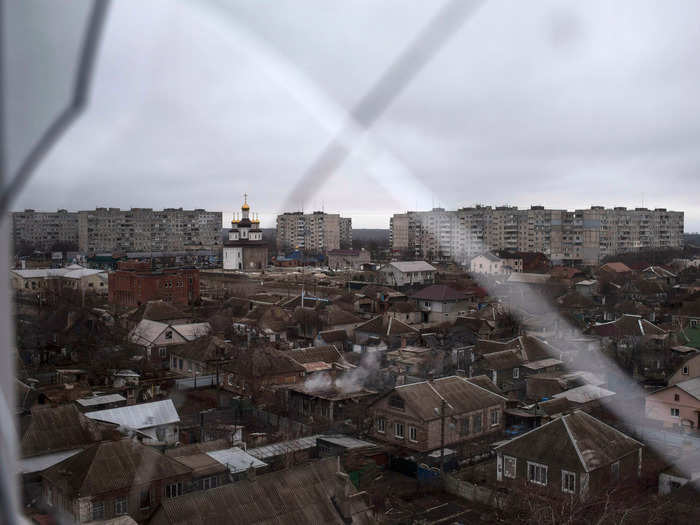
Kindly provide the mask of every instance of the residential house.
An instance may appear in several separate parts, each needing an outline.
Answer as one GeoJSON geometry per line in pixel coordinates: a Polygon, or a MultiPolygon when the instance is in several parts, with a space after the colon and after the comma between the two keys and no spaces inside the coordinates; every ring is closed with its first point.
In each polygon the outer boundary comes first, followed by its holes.
{"type": "Polygon", "coordinates": [[[376,392],[350,383],[345,384],[341,381],[334,381],[328,376],[323,376],[316,381],[312,378],[302,383],[287,386],[281,391],[285,396],[282,402],[285,412],[296,417],[301,418],[314,425],[314,428],[327,430],[335,423],[350,420],[357,422],[362,420],[366,415],[367,406],[376,395],[376,392]]]}
{"type": "Polygon", "coordinates": [[[339,329],[341,330],[328,330],[319,332],[314,339],[314,345],[323,347],[331,345],[335,346],[343,351],[351,350],[351,340],[348,336],[345,330],[339,329]]]}
{"type": "Polygon", "coordinates": [[[166,367],[169,361],[168,347],[185,343],[207,335],[212,331],[209,322],[182,324],[175,325],[167,323],[143,319],[129,332],[128,341],[141,347],[146,358],[159,366],[166,367]]]}
{"type": "Polygon", "coordinates": [[[681,488],[682,486],[700,479],[700,451],[695,451],[690,453],[684,454],[671,465],[662,471],[659,475],[659,495],[666,495],[681,488]]]}
{"type": "Polygon", "coordinates": [[[436,268],[424,261],[408,261],[406,262],[392,262],[381,267],[379,271],[384,283],[390,286],[399,287],[431,284],[435,281],[436,268]]]}
{"type": "Polygon", "coordinates": [[[418,305],[413,301],[405,301],[401,302],[397,302],[390,305],[387,311],[387,316],[395,318],[407,324],[414,324],[421,323],[423,315],[418,305]]]}
{"type": "Polygon", "coordinates": [[[87,293],[103,296],[108,295],[108,282],[107,271],[87,268],[74,264],[63,268],[49,269],[10,270],[10,282],[13,290],[19,294],[36,296],[38,294],[44,295],[49,294],[59,294],[64,290],[73,290],[83,294],[87,293]]]}
{"type": "Polygon", "coordinates": [[[673,385],[686,380],[700,377],[700,354],[696,354],[685,360],[671,376],[668,380],[668,385],[673,385]]]}
{"type": "Polygon", "coordinates": [[[158,444],[173,445],[179,441],[179,428],[180,418],[171,399],[90,412],[86,412],[85,416],[93,420],[116,424],[122,428],[135,433],[143,438],[143,442],[147,444],[158,444]]]}
{"type": "Polygon", "coordinates": [[[615,277],[621,275],[629,275],[634,271],[622,262],[610,262],[605,264],[604,264],[598,268],[598,273],[603,275],[615,277]]]}
{"type": "Polygon", "coordinates": [[[371,338],[378,338],[385,342],[390,346],[396,346],[403,341],[411,342],[417,340],[420,336],[419,331],[403,322],[391,316],[385,316],[379,315],[368,321],[357,326],[354,332],[356,345],[363,345],[371,338]]]}
{"type": "Polygon", "coordinates": [[[471,295],[464,292],[455,290],[449,286],[443,285],[431,285],[411,295],[410,298],[415,301],[417,306],[422,314],[422,322],[438,322],[455,321],[457,316],[464,316],[473,309],[476,309],[476,296],[471,295]]]}
{"type": "Polygon", "coordinates": [[[150,525],[207,525],[213,523],[259,524],[264,523],[321,523],[331,525],[362,525],[374,522],[374,514],[366,499],[366,494],[357,491],[346,474],[339,469],[337,459],[330,457],[287,469],[256,476],[202,493],[191,493],[175,501],[165,500],[151,520],[150,525]]]}
{"type": "Polygon", "coordinates": [[[428,452],[441,448],[441,431],[444,422],[444,446],[453,448],[457,445],[477,439],[498,439],[504,428],[503,414],[506,398],[494,392],[494,388],[485,388],[474,381],[456,375],[428,381],[398,386],[372,403],[368,411],[373,420],[373,426],[369,436],[376,440],[418,452],[428,452]]]}
{"type": "MultiPolygon", "coordinates": [[[[19,417],[19,452],[21,456],[19,463],[19,470],[25,477],[30,474],[39,472],[77,453],[96,442],[118,435],[117,425],[99,423],[84,416],[75,405],[67,404],[54,407],[47,405],[39,405],[32,408],[30,412],[19,417]]],[[[25,479],[26,483],[35,479],[25,479]]]]}
{"type": "Polygon", "coordinates": [[[287,340],[287,333],[292,323],[292,317],[290,313],[279,306],[273,305],[269,306],[257,305],[242,319],[235,324],[244,327],[247,331],[251,331],[264,337],[268,340],[273,343],[287,340]]]}
{"type": "Polygon", "coordinates": [[[170,362],[169,366],[170,370],[188,377],[195,377],[198,375],[205,375],[216,373],[218,364],[220,364],[232,354],[232,344],[216,336],[205,336],[194,341],[178,345],[174,345],[170,347],[170,362]]]}
{"type": "Polygon", "coordinates": [[[255,345],[248,349],[235,349],[231,359],[221,367],[222,373],[225,380],[222,385],[223,388],[236,394],[248,396],[257,399],[267,394],[273,386],[293,384],[303,380],[307,370],[285,353],[271,347],[255,345]]]}
{"type": "Polygon", "coordinates": [[[42,472],[43,500],[47,506],[66,516],[74,523],[86,523],[125,516],[130,516],[139,523],[147,520],[163,501],[182,496],[185,485],[191,476],[191,469],[162,454],[155,449],[128,438],[118,440],[104,441],[93,445],[42,472]]]}
{"type": "Polygon", "coordinates": [[[692,379],[678,382],[656,391],[647,395],[645,402],[645,414],[647,418],[660,422],[664,427],[691,430],[697,430],[700,426],[700,376],[692,379]]]}
{"type": "Polygon", "coordinates": [[[661,282],[668,285],[672,285],[676,283],[677,279],[677,275],[672,272],[661,266],[649,266],[640,272],[641,277],[646,280],[660,281],[661,282]]]}
{"type": "Polygon", "coordinates": [[[497,458],[496,465],[497,480],[515,488],[528,486],[534,488],[538,487],[552,495],[577,495],[583,498],[593,492],[604,490],[610,486],[626,480],[638,478],[641,474],[643,444],[578,409],[574,413],[564,415],[496,447],[497,458]]]}
{"type": "Polygon", "coordinates": [[[526,387],[526,378],[531,375],[540,374],[545,374],[559,371],[563,365],[562,352],[551,344],[537,337],[527,335],[518,337],[505,341],[498,341],[478,340],[471,351],[469,370],[469,375],[487,375],[504,392],[520,398],[524,398],[526,387]]]}
{"type": "MultiPolygon", "coordinates": [[[[469,265],[470,273],[474,274],[499,275],[509,273],[506,269],[504,260],[490,253],[483,253],[472,258],[469,265]]],[[[522,264],[522,259],[520,259],[520,260],[522,264]]]]}
{"type": "Polygon", "coordinates": [[[103,395],[95,394],[88,397],[77,399],[76,404],[81,411],[98,410],[117,407],[126,405],[127,399],[123,396],[117,393],[103,395]]]}
{"type": "Polygon", "coordinates": [[[217,462],[228,471],[230,481],[238,481],[244,478],[248,474],[250,469],[260,472],[267,468],[267,464],[252,456],[240,447],[227,447],[223,449],[207,451],[204,455],[217,462]]]}

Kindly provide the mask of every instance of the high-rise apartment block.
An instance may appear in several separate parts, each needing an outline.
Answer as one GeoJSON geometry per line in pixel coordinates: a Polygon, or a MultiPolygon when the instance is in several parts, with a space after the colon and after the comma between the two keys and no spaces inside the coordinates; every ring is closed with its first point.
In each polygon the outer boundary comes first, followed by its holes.
{"type": "Polygon", "coordinates": [[[430,211],[395,214],[390,221],[392,251],[416,257],[451,259],[460,262],[466,262],[472,257],[483,252],[503,250],[544,253],[554,261],[596,265],[605,256],[648,249],[680,248],[683,244],[684,212],[670,211],[663,208],[650,209],[617,207],[610,209],[599,206],[573,211],[546,209],[540,205],[529,208],[477,206],[452,211],[436,208],[430,211]]]}
{"type": "Polygon", "coordinates": [[[352,232],[351,219],[342,218],[339,214],[331,214],[318,211],[312,213],[294,212],[287,212],[277,216],[277,233],[276,244],[278,252],[283,252],[297,249],[315,253],[323,253],[340,248],[342,229],[345,242],[351,242],[352,232]]]}
{"type": "Polygon", "coordinates": [[[15,247],[26,244],[40,250],[47,251],[52,249],[58,244],[68,244],[78,247],[78,214],[62,209],[55,212],[37,212],[31,209],[27,209],[22,212],[12,212],[13,230],[13,236],[15,247]]]}
{"type": "Polygon", "coordinates": [[[223,213],[206,211],[202,209],[188,210],[170,208],[159,211],[148,208],[133,208],[127,211],[116,208],[98,208],[91,211],[68,212],[62,209],[57,212],[37,212],[30,210],[13,213],[13,232],[16,246],[23,241],[43,250],[48,250],[58,242],[68,242],[76,245],[81,252],[90,253],[125,251],[181,251],[194,247],[208,249],[221,244],[220,235],[223,213]]]}
{"type": "Polygon", "coordinates": [[[340,249],[348,249],[352,247],[352,219],[348,218],[340,217],[340,249]]]}

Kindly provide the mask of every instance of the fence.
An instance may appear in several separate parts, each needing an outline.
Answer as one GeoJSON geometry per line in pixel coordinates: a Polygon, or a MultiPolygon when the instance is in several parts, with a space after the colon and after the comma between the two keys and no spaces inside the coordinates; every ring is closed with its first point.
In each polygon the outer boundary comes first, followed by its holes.
{"type": "Polygon", "coordinates": [[[198,376],[195,381],[195,378],[187,378],[179,379],[175,381],[176,388],[178,391],[183,390],[195,389],[195,382],[197,388],[203,387],[216,386],[216,375],[215,375],[198,376]]]}
{"type": "Polygon", "coordinates": [[[444,474],[444,488],[446,492],[465,499],[469,501],[487,505],[501,509],[505,509],[507,506],[508,495],[495,489],[484,486],[480,486],[470,482],[462,480],[448,474],[444,474]]]}

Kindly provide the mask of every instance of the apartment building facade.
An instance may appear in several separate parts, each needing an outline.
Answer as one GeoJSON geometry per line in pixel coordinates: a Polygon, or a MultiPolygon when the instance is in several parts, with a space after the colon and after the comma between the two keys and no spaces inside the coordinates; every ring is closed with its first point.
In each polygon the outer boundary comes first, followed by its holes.
{"type": "Polygon", "coordinates": [[[314,253],[325,253],[332,250],[340,249],[341,243],[341,230],[345,243],[352,242],[352,232],[351,219],[343,218],[338,214],[333,214],[317,211],[312,213],[294,212],[286,212],[277,216],[277,229],[276,246],[278,252],[286,252],[298,249],[304,251],[314,253]]]}
{"type": "Polygon", "coordinates": [[[186,210],[179,208],[168,208],[160,211],[149,208],[133,208],[129,210],[122,210],[118,208],[98,208],[91,211],[79,211],[79,247],[82,252],[91,253],[122,251],[180,251],[196,247],[200,249],[214,247],[221,244],[220,235],[222,220],[222,213],[203,210],[204,209],[186,210]]]}
{"type": "Polygon", "coordinates": [[[339,222],[340,230],[340,249],[348,249],[352,248],[352,219],[348,217],[347,218],[341,217],[339,222]]]}
{"type": "Polygon", "coordinates": [[[160,211],[149,208],[133,208],[127,211],[116,208],[97,208],[90,211],[69,212],[63,209],[53,212],[39,212],[30,209],[12,214],[14,244],[18,246],[25,243],[41,250],[50,250],[57,244],[73,244],[83,253],[93,253],[123,251],[182,251],[190,248],[209,249],[221,244],[220,237],[222,213],[200,209],[190,210],[171,208],[160,211]]]}
{"type": "Polygon", "coordinates": [[[542,206],[533,206],[529,209],[509,207],[476,206],[449,211],[439,208],[428,211],[395,214],[390,221],[392,250],[396,253],[409,253],[413,256],[431,259],[450,259],[465,264],[473,257],[484,252],[505,250],[543,253],[556,262],[570,262],[584,264],[596,264],[604,257],[620,253],[651,249],[678,248],[683,244],[684,213],[660,208],[653,209],[617,207],[610,209],[599,206],[574,211],[547,209],[542,206]]]}
{"type": "Polygon", "coordinates": [[[58,244],[69,244],[78,247],[79,237],[79,228],[78,213],[61,209],[54,212],[38,212],[32,209],[27,209],[21,212],[12,213],[14,247],[26,244],[40,250],[47,251],[52,249],[58,244]]]}

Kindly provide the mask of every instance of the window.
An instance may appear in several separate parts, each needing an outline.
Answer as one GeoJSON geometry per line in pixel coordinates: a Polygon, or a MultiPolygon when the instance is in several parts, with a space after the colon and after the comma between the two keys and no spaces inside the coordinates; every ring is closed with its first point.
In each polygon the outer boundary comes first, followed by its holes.
{"type": "Polygon", "coordinates": [[[682,372],[683,375],[687,375],[689,374],[689,370],[688,366],[684,366],[682,372]]]}
{"type": "Polygon", "coordinates": [[[412,426],[408,426],[409,434],[409,440],[413,442],[417,442],[417,431],[416,427],[412,426]]]}
{"type": "Polygon", "coordinates": [[[576,474],[568,471],[562,470],[562,492],[574,494],[576,490],[575,488],[576,480],[576,474]]]}
{"type": "Polygon", "coordinates": [[[680,417],[680,413],[679,408],[672,408],[670,410],[671,412],[671,416],[674,417],[680,417]]]}
{"type": "Polygon", "coordinates": [[[460,420],[460,434],[465,435],[469,434],[469,427],[470,429],[469,421],[470,421],[468,416],[460,420]]]}
{"type": "Polygon", "coordinates": [[[678,402],[680,399],[680,398],[679,394],[674,394],[674,401],[678,402]]]}
{"type": "Polygon", "coordinates": [[[167,348],[165,347],[159,347],[159,354],[161,358],[161,359],[165,359],[167,356],[167,348]]]}
{"type": "Polygon", "coordinates": [[[404,427],[403,423],[395,423],[394,427],[395,429],[395,437],[401,439],[405,438],[404,437],[404,427]]]}
{"type": "Polygon", "coordinates": [[[480,411],[479,413],[472,416],[472,432],[476,434],[480,433],[482,430],[482,414],[480,411]]]}
{"type": "Polygon", "coordinates": [[[528,480],[529,482],[545,486],[547,485],[547,467],[548,466],[532,462],[528,462],[528,480]]]}
{"type": "Polygon", "coordinates": [[[215,475],[210,477],[204,478],[202,481],[202,490],[207,490],[211,488],[216,488],[218,485],[218,481],[215,475]]]}
{"type": "Polygon", "coordinates": [[[229,374],[227,378],[227,382],[229,386],[233,386],[234,383],[233,378],[233,374],[229,374]]]}
{"type": "Polygon", "coordinates": [[[519,368],[513,368],[513,373],[512,375],[514,379],[518,379],[519,377],[519,368]]]}
{"type": "Polygon", "coordinates": [[[92,521],[104,519],[104,502],[93,502],[92,505],[92,521]]]}
{"type": "Polygon", "coordinates": [[[504,475],[506,478],[515,479],[517,471],[517,461],[515,457],[507,456],[503,455],[503,463],[504,475]]]}
{"type": "Polygon", "coordinates": [[[621,462],[617,461],[611,464],[611,475],[612,479],[616,481],[619,480],[620,474],[620,463],[621,462]]]}
{"type": "Polygon", "coordinates": [[[376,421],[377,427],[377,432],[381,433],[385,433],[386,424],[386,420],[382,417],[378,417],[376,421]]]}
{"type": "Polygon", "coordinates": [[[499,423],[499,410],[497,409],[493,409],[490,414],[491,418],[491,426],[497,426],[499,423]]]}
{"type": "Polygon", "coordinates": [[[115,499],[114,506],[114,511],[115,515],[124,515],[128,513],[128,499],[126,496],[122,496],[115,499]]]}
{"type": "Polygon", "coordinates": [[[400,410],[404,410],[405,405],[404,401],[401,397],[394,395],[389,398],[389,405],[393,408],[399,409],[400,410]]]}
{"type": "Polygon", "coordinates": [[[151,504],[150,491],[150,489],[145,489],[140,492],[140,508],[143,509],[149,508],[151,504]]]}
{"type": "Polygon", "coordinates": [[[183,485],[181,481],[176,483],[170,484],[166,486],[166,491],[165,493],[167,498],[174,498],[182,495],[183,485]]]}
{"type": "Polygon", "coordinates": [[[172,340],[173,333],[172,330],[169,330],[165,332],[165,339],[170,340],[172,340]]]}
{"type": "Polygon", "coordinates": [[[46,501],[49,506],[53,506],[53,492],[52,487],[47,485],[46,492],[46,501]]]}

